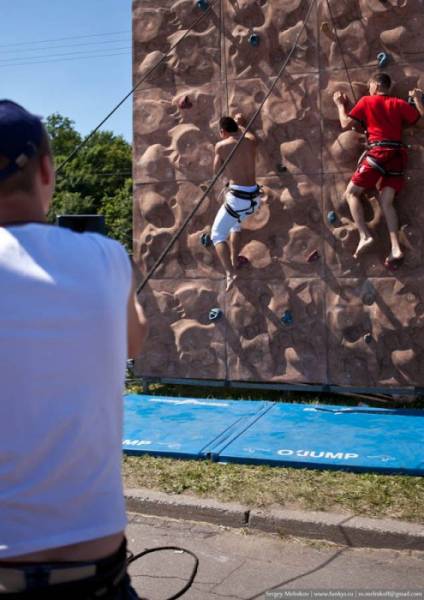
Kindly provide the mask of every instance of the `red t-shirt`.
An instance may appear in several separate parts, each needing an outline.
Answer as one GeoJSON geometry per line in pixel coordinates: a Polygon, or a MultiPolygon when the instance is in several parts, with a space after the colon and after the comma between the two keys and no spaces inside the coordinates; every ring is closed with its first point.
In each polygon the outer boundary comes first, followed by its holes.
{"type": "Polygon", "coordinates": [[[372,96],[365,96],[361,98],[349,113],[349,117],[361,122],[368,132],[369,142],[386,140],[395,141],[401,141],[402,135],[402,129],[404,125],[413,125],[419,120],[420,115],[416,108],[405,101],[395,97],[384,95],[376,95],[372,96]]]}

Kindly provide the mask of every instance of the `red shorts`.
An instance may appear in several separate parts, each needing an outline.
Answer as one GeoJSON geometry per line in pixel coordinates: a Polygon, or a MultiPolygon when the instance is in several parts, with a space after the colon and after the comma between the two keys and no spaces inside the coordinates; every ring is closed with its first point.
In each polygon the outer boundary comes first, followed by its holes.
{"type": "MultiPolygon", "coordinates": [[[[352,178],[352,183],[358,186],[368,190],[376,188],[381,190],[386,187],[391,187],[397,192],[401,191],[405,182],[403,176],[391,176],[385,177],[376,169],[369,164],[365,157],[359,164],[357,169],[352,178]]],[[[405,148],[395,149],[397,148],[388,148],[374,147],[367,154],[374,158],[388,171],[405,171],[407,164],[407,153],[405,148]]]]}

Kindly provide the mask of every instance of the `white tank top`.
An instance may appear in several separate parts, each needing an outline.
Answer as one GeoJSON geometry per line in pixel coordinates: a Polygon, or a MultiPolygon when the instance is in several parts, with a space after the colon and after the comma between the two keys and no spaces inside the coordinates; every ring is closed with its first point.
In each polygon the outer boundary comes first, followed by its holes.
{"type": "Polygon", "coordinates": [[[122,436],[122,399],[127,351],[127,304],[131,282],[131,267],[124,249],[120,244],[96,234],[79,234],[63,228],[33,223],[0,229],[0,559],[94,539],[122,531],[126,523],[120,468],[122,436]]]}

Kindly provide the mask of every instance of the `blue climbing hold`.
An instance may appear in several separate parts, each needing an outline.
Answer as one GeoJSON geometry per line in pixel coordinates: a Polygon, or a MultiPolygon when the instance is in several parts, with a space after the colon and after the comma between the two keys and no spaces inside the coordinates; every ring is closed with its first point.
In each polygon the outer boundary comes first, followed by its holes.
{"type": "Polygon", "coordinates": [[[380,68],[384,68],[387,64],[389,61],[389,57],[387,53],[385,52],[381,52],[377,55],[377,59],[378,65],[380,68]]]}
{"type": "Polygon", "coordinates": [[[330,225],[331,225],[335,224],[337,220],[337,216],[335,212],[336,211],[329,211],[327,215],[327,220],[330,225]]]}
{"type": "Polygon", "coordinates": [[[291,325],[293,322],[293,316],[291,312],[292,311],[286,310],[282,316],[280,320],[282,324],[287,325],[291,325]]]}
{"type": "Polygon", "coordinates": [[[209,312],[209,321],[215,321],[221,318],[223,313],[222,314],[222,310],[219,308],[212,308],[209,312]]]}
{"type": "Polygon", "coordinates": [[[260,38],[258,34],[257,33],[253,33],[249,36],[248,40],[250,44],[254,47],[258,47],[260,43],[260,38]]]}
{"type": "Polygon", "coordinates": [[[207,233],[203,233],[200,238],[200,240],[201,244],[205,247],[208,247],[212,245],[212,241],[209,234],[207,233]]]}
{"type": "Polygon", "coordinates": [[[207,10],[209,6],[209,4],[208,0],[197,0],[196,3],[197,7],[202,10],[207,10]]]}

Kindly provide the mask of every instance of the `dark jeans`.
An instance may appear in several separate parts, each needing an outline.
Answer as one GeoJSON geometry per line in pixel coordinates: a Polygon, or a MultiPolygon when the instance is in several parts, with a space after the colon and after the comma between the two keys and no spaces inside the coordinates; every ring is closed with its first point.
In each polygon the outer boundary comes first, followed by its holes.
{"type": "Polygon", "coordinates": [[[126,542],[124,542],[119,550],[111,556],[92,563],[87,562],[69,563],[14,563],[2,564],[1,568],[17,569],[25,573],[26,583],[26,589],[17,593],[0,593],[0,600],[100,600],[139,600],[139,597],[131,585],[130,578],[126,571],[127,558],[126,553],[126,542]],[[56,568],[61,570],[65,566],[73,567],[93,565],[97,568],[95,574],[87,578],[53,585],[49,584],[49,578],[56,568]]]}

